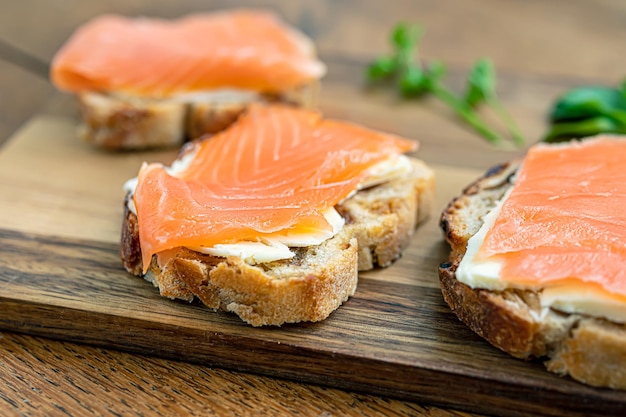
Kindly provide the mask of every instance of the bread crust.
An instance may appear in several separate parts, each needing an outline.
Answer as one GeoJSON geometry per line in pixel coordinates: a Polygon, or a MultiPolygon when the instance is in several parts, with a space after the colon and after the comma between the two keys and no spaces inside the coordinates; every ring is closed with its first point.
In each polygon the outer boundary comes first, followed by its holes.
{"type": "Polygon", "coordinates": [[[462,322],[493,345],[515,357],[528,360],[535,359],[542,360],[548,370],[563,376],[568,375],[574,379],[589,385],[617,389],[626,389],[626,325],[580,314],[567,314],[551,309],[543,312],[539,304],[539,295],[536,291],[509,289],[500,291],[472,288],[456,279],[455,272],[465,253],[467,242],[483,224],[483,218],[512,185],[511,178],[521,164],[521,158],[495,167],[466,188],[460,196],[451,201],[441,214],[440,226],[451,249],[450,259],[439,266],[439,278],[444,299],[462,322]]]}
{"type": "MultiPolygon", "coordinates": [[[[248,106],[249,101],[244,101],[240,98],[234,98],[230,101],[212,101],[199,95],[194,98],[151,99],[94,92],[85,92],[77,94],[83,120],[79,130],[79,136],[85,141],[103,149],[112,150],[137,150],[153,148],[178,147],[187,140],[198,138],[203,135],[217,133],[232,124],[248,106]]],[[[259,94],[254,101],[287,103],[312,109],[317,103],[318,81],[309,84],[278,94],[259,94]]]]}
{"type": "Polygon", "coordinates": [[[254,326],[275,325],[305,321],[319,321],[325,319],[355,292],[358,279],[358,271],[387,266],[401,255],[418,225],[428,217],[434,200],[434,173],[421,161],[412,158],[413,171],[405,177],[361,191],[337,207],[347,223],[339,234],[317,246],[305,248],[292,248],[296,254],[295,258],[251,266],[237,257],[220,258],[181,248],[153,257],[146,274],[142,275],[141,252],[136,215],[130,211],[126,202],[122,230],[121,253],[123,265],[130,274],[143,277],[158,287],[162,296],[190,301],[198,299],[209,308],[235,313],[244,321],[254,326]]]}

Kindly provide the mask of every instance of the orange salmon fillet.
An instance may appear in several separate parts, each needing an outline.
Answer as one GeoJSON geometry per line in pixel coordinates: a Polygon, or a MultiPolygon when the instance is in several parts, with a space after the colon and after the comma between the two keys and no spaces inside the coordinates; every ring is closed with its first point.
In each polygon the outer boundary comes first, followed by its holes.
{"type": "Polygon", "coordinates": [[[282,22],[271,12],[251,10],[235,10],[193,15],[175,20],[166,20],[151,18],[131,18],[115,15],[105,15],[98,17],[78,28],[53,58],[51,69],[51,80],[59,89],[71,92],[95,91],[124,93],[139,96],[160,98],[178,94],[224,88],[243,89],[269,93],[285,91],[308,83],[325,75],[325,65],[315,58],[314,46],[305,35],[282,22]]]}
{"type": "Polygon", "coordinates": [[[541,286],[572,281],[599,285],[610,293],[620,297],[626,297],[626,140],[604,136],[564,145],[537,145],[529,150],[514,186],[492,228],[487,234],[478,254],[479,259],[494,257],[503,260],[502,280],[541,286]]]}
{"type": "Polygon", "coordinates": [[[134,196],[144,268],[148,267],[152,255],[173,248],[187,246],[209,246],[246,240],[254,241],[276,231],[333,230],[322,213],[354,193],[370,167],[391,157],[417,149],[417,142],[368,129],[355,124],[322,119],[319,113],[278,104],[268,105],[253,104],[231,128],[199,143],[194,159],[184,168],[172,174],[160,164],[144,164],[140,170],[134,196]]]}

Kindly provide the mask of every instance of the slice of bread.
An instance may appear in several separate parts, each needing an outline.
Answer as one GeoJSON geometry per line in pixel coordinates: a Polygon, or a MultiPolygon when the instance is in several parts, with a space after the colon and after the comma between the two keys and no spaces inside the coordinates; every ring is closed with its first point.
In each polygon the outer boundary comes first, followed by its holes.
{"type": "Polygon", "coordinates": [[[499,291],[473,289],[456,279],[455,272],[464,255],[469,238],[479,231],[485,216],[512,185],[511,180],[523,160],[519,159],[493,168],[482,177],[471,184],[442,211],[440,225],[451,248],[450,260],[442,264],[439,269],[441,288],[445,300],[461,321],[493,345],[517,358],[542,360],[549,371],[562,375],[569,375],[574,379],[590,385],[618,389],[626,389],[626,325],[581,314],[567,314],[551,309],[544,311],[539,302],[539,293],[535,291],[510,289],[499,291]]]}
{"type": "MultiPolygon", "coordinates": [[[[319,245],[305,248],[292,248],[297,255],[292,259],[251,265],[236,257],[221,258],[192,251],[185,248],[178,248],[164,256],[154,256],[144,278],[158,287],[162,296],[190,301],[197,298],[210,308],[236,313],[244,321],[254,326],[275,325],[305,321],[319,321],[326,318],[356,291],[358,271],[387,266],[400,256],[409,243],[415,229],[429,214],[434,200],[434,172],[421,161],[411,158],[413,169],[409,175],[360,191],[336,208],[347,222],[338,234],[319,245]]],[[[121,246],[121,256],[125,268],[134,275],[142,276],[141,249],[137,227],[137,219],[126,203],[121,246]]]]}
{"type": "MultiPolygon", "coordinates": [[[[251,98],[235,94],[230,98],[227,93],[220,93],[219,100],[207,93],[202,93],[165,99],[154,99],[93,92],[84,92],[77,95],[83,119],[79,131],[79,136],[85,141],[103,149],[112,150],[136,150],[165,147],[177,147],[187,140],[197,138],[205,134],[217,133],[232,124],[246,108],[251,98]]],[[[318,91],[318,81],[280,94],[257,94],[252,100],[264,102],[281,102],[309,108],[316,107],[318,91]]]]}

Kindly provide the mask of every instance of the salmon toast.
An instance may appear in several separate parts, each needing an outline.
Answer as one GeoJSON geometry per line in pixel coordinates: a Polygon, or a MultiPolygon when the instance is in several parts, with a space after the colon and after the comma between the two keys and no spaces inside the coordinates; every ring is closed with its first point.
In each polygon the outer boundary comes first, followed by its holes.
{"type": "Polygon", "coordinates": [[[312,41],[297,29],[290,26],[269,11],[239,9],[210,13],[195,14],[172,20],[152,18],[133,18],[117,15],[99,16],[79,27],[53,57],[50,75],[51,81],[58,89],[77,95],[84,113],[86,139],[107,148],[139,148],[163,145],[180,145],[183,139],[221,130],[233,121],[250,102],[265,101],[286,101],[306,106],[314,106],[317,82],[326,72],[325,65],[317,59],[312,41]]]}
{"type": "Polygon", "coordinates": [[[564,144],[539,144],[532,147],[524,158],[490,170],[488,174],[471,185],[443,211],[440,224],[453,250],[449,261],[441,265],[439,273],[444,297],[462,321],[497,347],[517,357],[543,359],[549,370],[591,385],[626,389],[626,242],[626,178],[622,168],[626,160],[626,142],[622,137],[600,136],[564,144]]]}
{"type": "Polygon", "coordinates": [[[417,225],[427,217],[433,200],[434,174],[424,163],[405,154],[417,151],[417,142],[349,123],[324,118],[317,112],[280,104],[252,104],[234,124],[220,133],[186,145],[176,162],[168,167],[158,163],[143,164],[137,177],[126,184],[125,218],[122,241],[122,260],[127,270],[154,283],[164,296],[192,300],[196,297],[209,307],[234,312],[251,325],[279,325],[290,322],[323,320],[355,292],[359,270],[388,266],[401,255],[417,225]]]}

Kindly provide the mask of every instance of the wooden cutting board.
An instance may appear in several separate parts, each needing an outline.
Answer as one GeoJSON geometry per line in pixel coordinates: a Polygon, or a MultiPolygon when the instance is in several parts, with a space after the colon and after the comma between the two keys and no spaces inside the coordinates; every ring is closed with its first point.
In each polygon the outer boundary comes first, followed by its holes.
{"type": "Polygon", "coordinates": [[[31,121],[0,150],[0,327],[8,330],[256,373],[486,413],[529,415],[565,413],[569,415],[620,414],[626,410],[625,392],[595,389],[548,373],[540,363],[528,363],[512,358],[489,345],[460,323],[443,301],[438,287],[437,266],[447,258],[447,248],[437,227],[437,212],[470,181],[481,173],[435,165],[438,187],[436,213],[418,230],[410,248],[398,262],[386,269],[363,273],[356,294],[324,322],[287,325],[280,328],[252,328],[230,314],[212,311],[200,305],[162,299],[151,284],[127,274],[120,265],[118,243],[122,217],[122,182],[136,174],[142,160],[169,162],[175,157],[175,151],[119,154],[98,151],[76,139],[74,120],[42,116],[31,121]]]}

